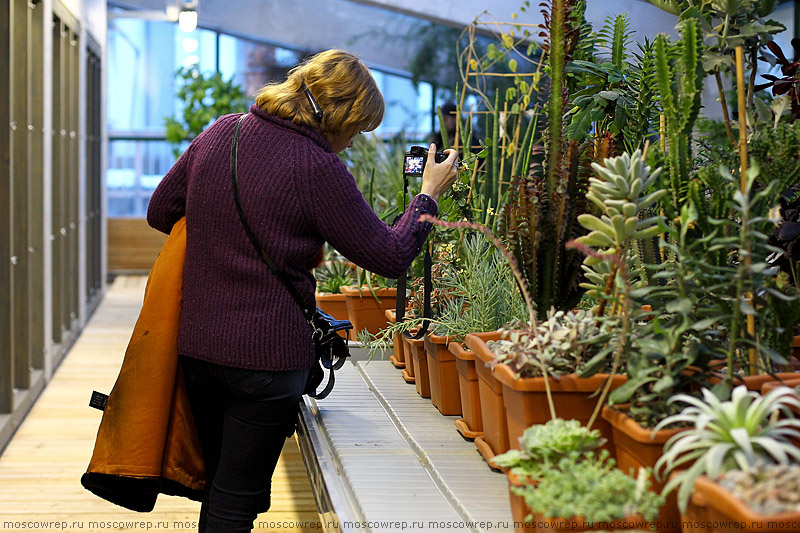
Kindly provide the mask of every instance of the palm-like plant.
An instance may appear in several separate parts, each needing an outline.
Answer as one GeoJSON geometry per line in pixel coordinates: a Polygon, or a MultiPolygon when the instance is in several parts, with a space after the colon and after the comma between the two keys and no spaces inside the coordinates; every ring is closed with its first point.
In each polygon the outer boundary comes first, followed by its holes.
{"type": "Polygon", "coordinates": [[[729,401],[720,401],[709,389],[703,389],[703,400],[689,395],[677,395],[671,401],[689,404],[681,413],[666,418],[655,427],[654,431],[675,423],[690,423],[695,426],[674,436],[665,444],[664,453],[656,465],[656,471],[665,466],[665,475],[680,466],[694,462],[688,469],[678,472],[665,486],[664,495],[679,486],[678,499],[681,510],[685,510],[696,479],[704,474],[714,478],[724,471],[736,469],[748,469],[760,461],[770,461],[782,464],[800,461],[800,448],[789,441],[791,437],[800,438],[800,420],[795,419],[791,410],[792,406],[800,408],[800,399],[793,395],[788,387],[778,387],[763,396],[749,391],[743,385],[734,389],[729,401]],[[786,418],[776,419],[781,412],[786,418]]]}

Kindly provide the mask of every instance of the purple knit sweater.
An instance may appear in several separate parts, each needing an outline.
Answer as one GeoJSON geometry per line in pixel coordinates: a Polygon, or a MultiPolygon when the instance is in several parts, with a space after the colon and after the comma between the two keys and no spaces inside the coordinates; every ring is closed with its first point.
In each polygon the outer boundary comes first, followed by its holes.
{"type": "MultiPolygon", "coordinates": [[[[273,371],[309,368],[315,362],[310,327],[287,290],[262,261],[248,239],[236,211],[229,175],[230,148],[235,123],[240,114],[223,116],[196,138],[163,179],[150,200],[147,216],[149,225],[167,234],[178,219],[186,215],[187,241],[178,349],[181,354],[229,366],[273,371]]],[[[379,219],[364,200],[352,176],[321,133],[268,114],[255,105],[241,128],[238,156],[238,176],[243,211],[259,243],[312,309],[314,305],[315,279],[307,267],[326,241],[360,267],[392,279],[404,272],[422,248],[431,224],[417,221],[421,213],[437,214],[437,203],[427,195],[418,195],[392,228],[379,219]]]]}

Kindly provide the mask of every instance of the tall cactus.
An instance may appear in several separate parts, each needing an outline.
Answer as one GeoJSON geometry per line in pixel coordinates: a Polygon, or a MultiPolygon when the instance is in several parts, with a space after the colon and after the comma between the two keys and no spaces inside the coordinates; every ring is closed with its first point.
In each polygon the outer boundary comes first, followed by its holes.
{"type": "Polygon", "coordinates": [[[577,44],[577,38],[583,26],[584,3],[579,0],[551,0],[545,13],[545,25],[548,31],[545,43],[550,80],[550,92],[547,104],[547,123],[543,138],[543,146],[535,145],[531,147],[527,175],[516,181],[503,212],[501,231],[505,233],[513,253],[520,265],[537,307],[538,316],[545,317],[549,308],[570,309],[580,301],[581,255],[575,250],[566,248],[565,243],[583,234],[576,217],[588,210],[585,195],[591,173],[590,162],[591,143],[583,141],[564,142],[565,79],[564,68],[577,44]]]}
{"type": "Polygon", "coordinates": [[[675,45],[671,44],[667,36],[661,33],[655,40],[656,79],[661,103],[666,120],[666,134],[668,153],[667,161],[670,181],[670,200],[665,207],[670,218],[676,217],[680,210],[689,183],[692,160],[691,134],[701,106],[701,93],[705,74],[702,65],[702,35],[694,18],[687,18],[682,25],[682,39],[675,45]]]}

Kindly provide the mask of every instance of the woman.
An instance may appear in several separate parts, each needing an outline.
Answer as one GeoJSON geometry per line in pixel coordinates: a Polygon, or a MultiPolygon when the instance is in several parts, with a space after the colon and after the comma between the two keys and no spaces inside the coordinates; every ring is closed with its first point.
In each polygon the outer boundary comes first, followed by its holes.
{"type": "MultiPolygon", "coordinates": [[[[177,220],[186,215],[187,239],[178,348],[207,469],[207,482],[200,514],[199,531],[251,531],[256,515],[270,508],[270,480],[285,439],[293,434],[299,401],[315,357],[309,324],[285,287],[259,257],[245,233],[234,202],[229,173],[231,139],[239,114],[222,117],[196,138],[155,190],[148,209],[148,224],[167,234],[177,220]]],[[[264,87],[242,123],[238,148],[238,183],[243,212],[259,244],[311,307],[314,303],[315,281],[311,271],[326,241],[359,266],[394,279],[407,269],[423,245],[431,226],[418,220],[421,213],[437,214],[437,198],[456,180],[456,153],[450,153],[446,161],[436,165],[431,149],[423,175],[422,190],[391,229],[372,212],[337,153],[350,146],[358,132],[375,130],[383,118],[384,101],[368,69],[352,54],[332,49],[319,54],[293,69],[285,82],[264,87]]]]}

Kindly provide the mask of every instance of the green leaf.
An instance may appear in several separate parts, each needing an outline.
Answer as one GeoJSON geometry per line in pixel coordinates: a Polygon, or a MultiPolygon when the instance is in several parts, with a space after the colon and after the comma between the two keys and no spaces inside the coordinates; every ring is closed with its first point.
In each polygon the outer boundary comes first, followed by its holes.
{"type": "Polygon", "coordinates": [[[665,375],[654,384],[653,389],[654,392],[662,392],[666,391],[670,389],[674,386],[674,379],[669,375],[665,375]]]}
{"type": "Polygon", "coordinates": [[[647,2],[677,17],[680,15],[680,6],[676,0],[647,0],[647,2]]]}
{"type": "Polygon", "coordinates": [[[690,312],[693,307],[693,303],[691,299],[685,298],[670,301],[666,304],[665,308],[668,313],[675,313],[686,314],[690,312]]]}
{"type": "Polygon", "coordinates": [[[597,93],[597,95],[609,101],[615,101],[619,98],[620,94],[616,92],[612,91],[608,91],[604,90],[597,93]]]}
{"type": "Polygon", "coordinates": [[[517,61],[513,59],[512,59],[508,61],[508,66],[512,73],[517,71],[517,61]]]}
{"type": "Polygon", "coordinates": [[[647,383],[654,381],[655,378],[645,377],[643,378],[639,378],[631,379],[618,388],[611,392],[609,396],[609,399],[612,404],[626,403],[630,400],[635,392],[641,387],[647,383]]]}
{"type": "Polygon", "coordinates": [[[584,108],[574,115],[567,129],[567,135],[570,140],[578,140],[584,137],[591,127],[592,121],[592,108],[584,108]]]}

